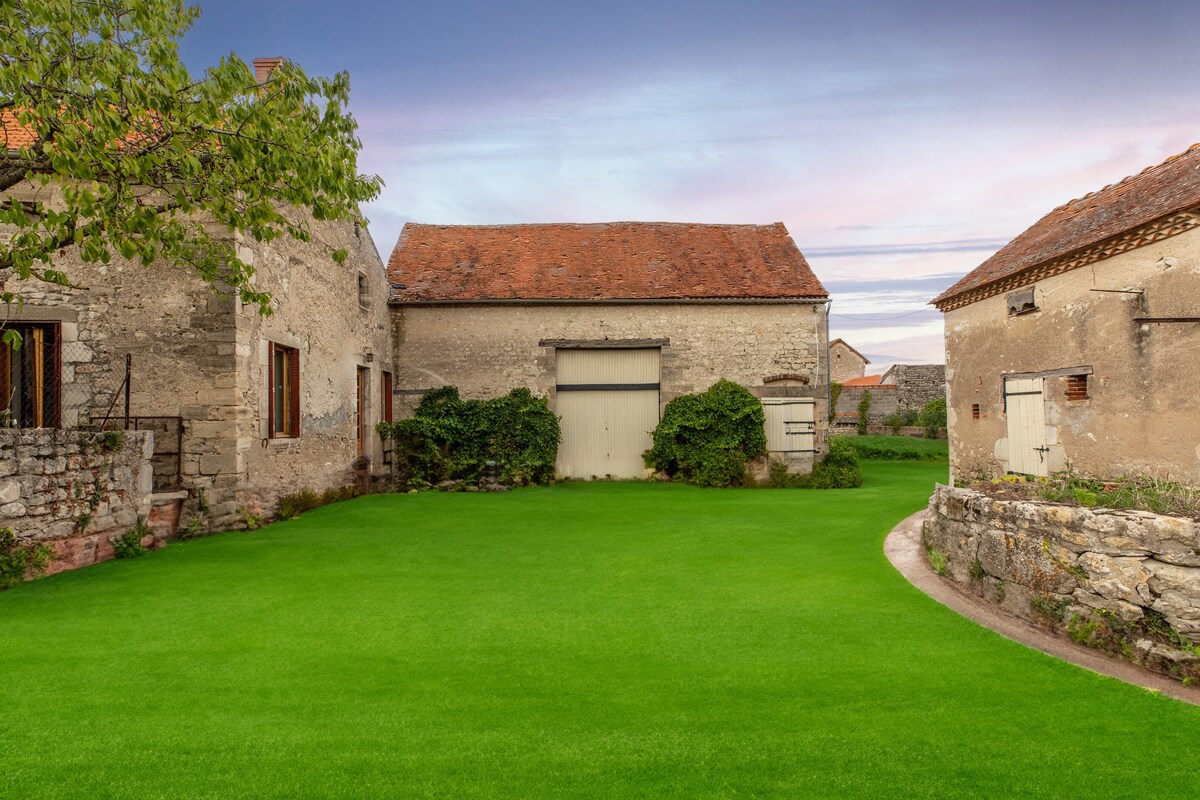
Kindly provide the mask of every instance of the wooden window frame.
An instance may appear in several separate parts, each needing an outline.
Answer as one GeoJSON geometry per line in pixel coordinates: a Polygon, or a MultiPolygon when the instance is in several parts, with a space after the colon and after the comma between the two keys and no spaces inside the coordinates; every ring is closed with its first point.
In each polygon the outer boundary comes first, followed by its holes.
{"type": "Polygon", "coordinates": [[[301,433],[300,418],[300,366],[299,349],[270,341],[268,364],[268,426],[267,437],[271,439],[284,439],[299,438],[301,433]],[[282,354],[286,366],[283,376],[282,419],[277,419],[276,362],[276,354],[282,354]]]}
{"type": "Polygon", "coordinates": [[[356,448],[358,457],[363,458],[366,453],[366,426],[367,410],[370,387],[370,368],[359,364],[356,369],[356,448]]]}

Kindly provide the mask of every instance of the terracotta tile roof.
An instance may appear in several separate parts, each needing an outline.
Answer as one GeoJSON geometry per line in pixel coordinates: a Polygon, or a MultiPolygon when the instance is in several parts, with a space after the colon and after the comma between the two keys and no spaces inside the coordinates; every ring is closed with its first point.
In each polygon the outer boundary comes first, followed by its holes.
{"type": "Polygon", "coordinates": [[[881,388],[895,388],[895,384],[882,384],[883,375],[876,375],[869,375],[853,378],[843,382],[842,387],[869,387],[878,386],[881,388]]]}
{"type": "Polygon", "coordinates": [[[35,132],[30,128],[21,124],[17,121],[16,114],[10,110],[0,111],[0,128],[2,132],[0,136],[0,149],[15,151],[23,147],[33,144],[36,138],[35,132]]]}
{"type": "Polygon", "coordinates": [[[1200,142],[1187,150],[1135,175],[1056,208],[978,267],[932,301],[938,307],[958,296],[1011,277],[1049,261],[1075,252],[1179,211],[1200,206],[1200,142]]]}
{"type": "Polygon", "coordinates": [[[865,356],[850,345],[841,338],[837,338],[829,343],[829,349],[832,349],[835,345],[839,343],[848,349],[860,358],[867,364],[872,363],[865,356]]]}
{"type": "Polygon", "coordinates": [[[704,225],[700,224],[618,222],[591,224],[538,224],[483,226],[439,226],[407,223],[387,264],[391,282],[405,286],[394,290],[393,298],[400,302],[519,300],[546,300],[824,298],[828,296],[782,223],[767,225],[704,225]]]}

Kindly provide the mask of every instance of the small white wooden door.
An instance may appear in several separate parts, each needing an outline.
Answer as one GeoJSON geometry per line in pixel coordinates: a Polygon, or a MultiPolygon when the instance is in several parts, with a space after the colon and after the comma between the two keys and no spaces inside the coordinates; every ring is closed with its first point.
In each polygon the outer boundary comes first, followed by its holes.
{"type": "Polygon", "coordinates": [[[768,452],[779,453],[810,453],[815,451],[814,399],[809,398],[762,398],[768,452]]]}
{"type": "Polygon", "coordinates": [[[1043,391],[1044,378],[1007,378],[1004,385],[1005,403],[1007,418],[1009,472],[1041,476],[1049,475],[1043,391]]]}

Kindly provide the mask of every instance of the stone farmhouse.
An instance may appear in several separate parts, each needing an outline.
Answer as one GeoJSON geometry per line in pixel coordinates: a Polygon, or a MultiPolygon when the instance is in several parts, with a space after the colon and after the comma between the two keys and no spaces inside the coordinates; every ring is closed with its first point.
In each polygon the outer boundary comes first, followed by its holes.
{"type": "Polygon", "coordinates": [[[623,222],[618,223],[479,226],[406,225],[387,265],[391,282],[397,395],[412,399],[431,388],[452,383],[467,397],[491,397],[520,385],[548,398],[562,422],[559,474],[572,477],[643,477],[642,455],[666,403],[682,394],[702,391],[721,377],[741,383],[764,401],[770,450],[805,471],[825,445],[828,415],[827,294],[783,225],[713,225],[623,222]]]}
{"type": "Polygon", "coordinates": [[[830,342],[829,350],[830,378],[831,382],[842,383],[857,378],[862,378],[865,374],[866,365],[870,363],[868,359],[842,339],[838,338],[830,342]]]}
{"type": "MultiPolygon", "coordinates": [[[[0,475],[16,474],[26,483],[1,486],[0,522],[22,535],[56,538],[61,534],[107,542],[106,523],[128,529],[127,506],[147,510],[127,480],[110,499],[124,503],[122,514],[107,514],[108,501],[81,510],[79,476],[69,477],[73,460],[51,457],[60,446],[79,451],[78,442],[61,436],[23,441],[19,430],[84,428],[108,423],[123,429],[127,401],[131,430],[153,430],[153,510],[171,528],[181,515],[213,530],[232,526],[246,516],[268,516],[281,494],[344,486],[383,469],[375,423],[390,414],[391,337],[385,269],[367,231],[354,224],[310,222],[314,241],[306,243],[284,237],[267,244],[238,239],[238,254],[254,266],[257,287],[273,294],[273,315],[264,318],[234,297],[222,295],[190,272],[159,263],[149,269],[115,255],[109,264],[84,264],[73,247],[64,250],[54,265],[71,276],[72,287],[29,281],[16,288],[25,302],[8,307],[1,328],[19,330],[25,344],[19,351],[0,351],[0,417],[11,441],[0,442],[0,475]],[[345,263],[335,263],[330,254],[339,247],[350,252],[345,263]],[[76,531],[55,523],[65,517],[75,517],[76,531]]],[[[53,202],[54,189],[23,183],[4,195],[53,202]]],[[[28,135],[10,116],[3,120],[6,146],[19,149],[28,135]]],[[[256,63],[261,80],[277,58],[256,63]]],[[[97,495],[106,480],[96,474],[97,495]]]]}
{"type": "Polygon", "coordinates": [[[932,302],[945,314],[951,473],[957,478],[1008,472],[1044,475],[1070,467],[1080,473],[1102,478],[1141,473],[1193,483],[1200,481],[1200,420],[1194,408],[1200,328],[1200,145],[1110,186],[1056,208],[932,302]]]}

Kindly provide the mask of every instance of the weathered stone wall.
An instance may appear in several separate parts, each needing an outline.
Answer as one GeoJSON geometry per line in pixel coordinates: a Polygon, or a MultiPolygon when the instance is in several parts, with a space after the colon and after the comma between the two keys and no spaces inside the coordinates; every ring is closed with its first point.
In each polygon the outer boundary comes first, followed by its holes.
{"type": "Polygon", "coordinates": [[[1189,354],[1200,352],[1200,326],[1193,322],[1140,323],[1139,318],[1195,318],[1195,299],[1200,293],[1200,228],[1039,281],[1033,286],[1036,311],[1011,317],[1003,294],[945,313],[952,475],[1002,474],[1009,465],[1007,420],[1002,393],[1003,375],[1090,366],[1087,399],[1069,399],[1064,376],[1046,377],[1044,394],[1049,470],[1061,470],[1069,463],[1077,472],[1098,477],[1145,474],[1192,483],[1200,482],[1200,415],[1195,413],[1195,388],[1200,380],[1200,362],[1189,354]],[[972,405],[979,405],[979,419],[972,419],[972,405]]]}
{"type": "Polygon", "coordinates": [[[852,417],[850,424],[857,423],[860,402],[865,394],[869,393],[871,397],[871,405],[868,415],[870,422],[877,423],[896,411],[898,407],[896,386],[888,384],[866,387],[844,387],[839,395],[836,413],[843,422],[852,417]]]}
{"type": "Polygon", "coordinates": [[[944,398],[946,394],[945,377],[945,365],[894,365],[884,380],[895,384],[897,405],[900,410],[919,410],[931,401],[944,398]]]}
{"type": "Polygon", "coordinates": [[[524,385],[537,395],[548,396],[554,408],[556,379],[555,348],[541,345],[542,340],[591,340],[670,339],[662,349],[661,401],[663,405],[679,395],[701,391],[722,377],[743,385],[759,396],[781,395],[826,398],[816,408],[818,441],[826,431],[828,386],[825,382],[825,305],[821,303],[769,304],[714,304],[682,303],[658,304],[565,304],[408,306],[396,307],[393,318],[398,397],[410,401],[396,415],[410,414],[421,392],[444,385],[456,385],[465,398],[487,398],[524,385]],[[784,375],[795,376],[788,386],[764,386],[765,379],[784,375]]]}
{"type": "Polygon", "coordinates": [[[111,538],[125,533],[150,514],[153,471],[150,461],[153,444],[150,432],[122,432],[113,448],[113,437],[91,432],[43,429],[25,430],[0,429],[0,514],[0,527],[10,527],[24,544],[47,544],[55,551],[49,572],[75,568],[113,557],[111,538]]]}
{"type": "MultiPolygon", "coordinates": [[[[1200,522],[1144,512],[1085,508],[1026,501],[997,500],[971,490],[939,486],[930,502],[931,514],[924,527],[925,545],[945,557],[947,577],[976,591],[1021,616],[1077,633],[1082,620],[1113,615],[1117,625],[1147,623],[1149,616],[1160,615],[1177,633],[1200,641],[1200,522]]],[[[1187,652],[1167,653],[1160,642],[1135,641],[1134,650],[1173,662],[1191,663],[1187,652]]]]}
{"type": "MultiPolygon", "coordinates": [[[[269,244],[243,242],[238,253],[257,269],[256,285],[274,294],[274,315],[265,319],[235,297],[219,293],[188,270],[158,263],[147,268],[114,255],[109,264],[83,264],[74,248],[67,249],[55,264],[72,278],[73,288],[9,280],[3,286],[23,296],[25,305],[10,310],[10,319],[63,324],[63,396],[80,407],[63,417],[64,426],[86,421],[89,413],[107,410],[124,376],[125,354],[132,354],[131,413],[136,416],[179,416],[184,420],[180,487],[188,492],[183,518],[201,518],[207,528],[218,529],[238,523],[240,504],[259,514],[270,514],[276,496],[307,486],[317,489],[350,483],[357,454],[355,431],[357,365],[369,368],[366,453],[377,470],[379,443],[372,430],[381,407],[380,372],[390,366],[388,287],[384,268],[367,233],[348,223],[313,225],[314,242],[302,243],[283,237],[269,244]],[[266,353],[270,340],[301,350],[301,438],[266,441],[266,353]],[[344,264],[335,264],[328,253],[342,246],[351,254],[344,264]],[[358,275],[365,276],[365,303],[360,303],[358,275]]],[[[31,187],[19,187],[12,194],[30,194],[31,187]]],[[[118,397],[116,414],[124,410],[118,397]]]]}
{"type": "Polygon", "coordinates": [[[317,226],[313,244],[283,238],[245,251],[244,257],[255,266],[257,285],[273,294],[274,313],[265,319],[248,307],[237,311],[235,348],[237,385],[236,452],[230,466],[243,475],[236,501],[257,515],[270,516],[278,496],[309,488],[319,491],[352,483],[357,459],[357,370],[366,369],[364,457],[367,472],[382,474],[381,442],[373,427],[381,418],[381,371],[393,371],[387,277],[368,231],[341,223],[317,226]],[[269,346],[273,342],[300,350],[301,434],[298,438],[268,438],[268,402],[269,346]],[[344,247],[351,254],[343,264],[334,263],[328,251],[344,247]],[[360,302],[359,277],[363,276],[365,291],[360,302]]]}

